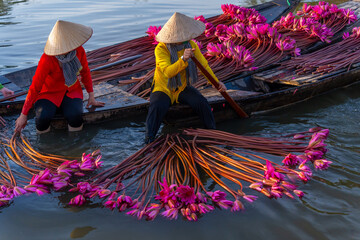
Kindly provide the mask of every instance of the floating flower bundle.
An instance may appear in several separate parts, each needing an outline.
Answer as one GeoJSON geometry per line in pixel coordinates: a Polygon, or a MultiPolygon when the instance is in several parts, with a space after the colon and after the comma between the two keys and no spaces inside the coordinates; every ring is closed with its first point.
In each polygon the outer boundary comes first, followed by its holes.
{"type": "Polygon", "coordinates": [[[175,219],[181,216],[190,221],[196,221],[200,216],[217,208],[238,211],[245,209],[244,202],[254,202],[258,196],[247,194],[250,188],[270,198],[279,198],[286,196],[293,198],[297,196],[301,198],[304,194],[299,188],[297,179],[306,182],[310,180],[312,175],[311,165],[316,169],[326,169],[331,162],[323,158],[326,150],[324,141],[329,133],[327,129],[314,128],[304,133],[296,135],[294,140],[274,139],[257,137],[241,136],[216,130],[192,129],[184,130],[182,134],[172,134],[160,137],[117,165],[98,174],[86,182],[80,182],[71,191],[79,194],[70,201],[70,205],[82,205],[91,200],[101,199],[105,207],[111,210],[116,210],[141,219],[153,220],[156,216],[160,215],[170,219],[175,219]],[[264,153],[283,157],[282,165],[257,154],[264,153]],[[203,183],[208,177],[219,187],[210,188],[203,183]],[[304,152],[298,155],[294,152],[304,152]]]}
{"type": "Polygon", "coordinates": [[[9,139],[6,135],[2,134],[0,140],[2,147],[0,154],[0,207],[8,206],[14,198],[23,195],[33,193],[37,193],[39,196],[48,193],[52,190],[58,191],[71,186],[74,176],[80,177],[99,168],[101,164],[100,160],[101,156],[99,151],[95,151],[91,154],[83,154],[81,160],[74,160],[71,158],[60,156],[40,153],[33,149],[28,141],[22,136],[13,136],[9,139]],[[10,168],[13,163],[17,164],[22,171],[15,171],[10,168]]]}
{"type": "Polygon", "coordinates": [[[345,33],[342,41],[339,42],[309,54],[303,55],[294,59],[289,60],[282,63],[281,67],[291,70],[295,69],[295,71],[298,75],[309,74],[324,74],[343,69],[349,69],[355,64],[360,62],[360,27],[354,27],[351,34],[345,33]]]}
{"type": "Polygon", "coordinates": [[[334,4],[329,4],[328,2],[320,1],[318,5],[311,6],[305,3],[304,4],[301,10],[297,12],[297,15],[303,18],[308,19],[313,19],[321,23],[321,24],[325,24],[327,28],[331,28],[332,32],[335,34],[341,30],[348,24],[354,23],[357,19],[356,13],[350,9],[346,9],[338,8],[338,6],[334,4]]]}
{"type": "Polygon", "coordinates": [[[114,167],[104,170],[86,181],[81,181],[73,176],[81,177],[92,172],[101,167],[101,156],[98,150],[90,154],[83,154],[81,161],[70,158],[40,153],[33,149],[23,136],[14,136],[9,139],[3,134],[1,138],[2,151],[0,155],[0,207],[8,206],[15,197],[32,193],[41,195],[55,191],[67,191],[77,193],[68,204],[75,206],[80,206],[99,198],[107,209],[120,211],[138,218],[151,220],[160,215],[173,220],[181,216],[190,221],[196,221],[200,216],[217,208],[238,211],[245,209],[245,202],[254,202],[258,196],[247,193],[251,189],[275,199],[285,196],[292,198],[304,196],[296,179],[306,182],[312,178],[312,168],[324,170],[332,163],[323,157],[327,150],[324,142],[330,132],[326,129],[314,128],[308,131],[295,135],[293,140],[282,137],[277,139],[237,135],[217,130],[187,129],[180,134],[171,134],[160,137],[114,167]],[[283,160],[278,162],[269,160],[269,156],[280,156],[283,160]],[[13,171],[9,165],[16,163],[22,171],[13,171]],[[210,178],[217,186],[210,187],[204,182],[210,178]]]}

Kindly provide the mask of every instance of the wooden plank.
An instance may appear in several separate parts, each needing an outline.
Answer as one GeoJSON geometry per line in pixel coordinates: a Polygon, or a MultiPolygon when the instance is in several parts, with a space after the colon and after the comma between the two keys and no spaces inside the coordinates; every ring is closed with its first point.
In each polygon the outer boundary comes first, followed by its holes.
{"type": "Polygon", "coordinates": [[[23,91],[23,90],[13,83],[11,82],[9,83],[7,83],[3,84],[3,86],[15,92],[15,93],[23,91]]]}
{"type": "MultiPolygon", "coordinates": [[[[97,98],[106,95],[122,91],[119,87],[105,82],[103,82],[99,84],[93,86],[94,94],[95,98],[97,98]]],[[[83,88],[83,94],[84,96],[83,101],[87,101],[88,99],[88,95],[85,88],[84,90],[83,88]]]]}
{"type": "Polygon", "coordinates": [[[0,83],[3,85],[11,82],[9,79],[4,76],[0,76],[0,83]]]}
{"type": "Polygon", "coordinates": [[[127,108],[143,104],[148,104],[148,101],[135,95],[129,93],[123,90],[118,86],[110,84],[104,82],[94,86],[94,94],[97,101],[100,101],[105,103],[104,107],[88,109],[85,108],[88,100],[88,95],[84,89],[84,99],[83,99],[85,111],[83,112],[107,111],[119,108],[127,108]]]}
{"type": "MultiPolygon", "coordinates": [[[[203,96],[207,99],[209,103],[218,101],[222,101],[223,99],[222,95],[219,92],[219,91],[213,88],[205,88],[207,89],[203,89],[200,91],[203,96]]],[[[261,94],[260,92],[256,92],[239,90],[234,90],[230,89],[232,90],[227,90],[227,92],[231,98],[232,97],[235,100],[242,99],[240,98],[245,98],[251,96],[253,96],[261,94]]]]}
{"type": "Polygon", "coordinates": [[[290,70],[284,69],[275,68],[270,71],[266,71],[261,74],[254,74],[252,77],[255,79],[271,83],[279,82],[279,79],[289,77],[291,78],[293,76],[294,72],[290,70]]]}

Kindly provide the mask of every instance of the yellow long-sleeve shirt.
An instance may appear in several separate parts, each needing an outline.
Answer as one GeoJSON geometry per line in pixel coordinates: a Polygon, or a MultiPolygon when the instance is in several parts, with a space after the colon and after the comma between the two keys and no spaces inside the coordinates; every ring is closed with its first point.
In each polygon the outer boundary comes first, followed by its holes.
{"type": "MultiPolygon", "coordinates": [[[[159,91],[163,92],[169,96],[171,100],[171,103],[178,102],[178,97],[180,93],[184,90],[187,85],[186,72],[185,70],[188,65],[189,64],[181,59],[185,49],[178,51],[178,61],[172,64],[171,63],[169,50],[167,48],[165,43],[159,43],[155,49],[156,67],[154,75],[153,84],[154,85],[153,92],[159,91]],[[168,79],[173,77],[177,75],[179,72],[180,74],[182,84],[176,91],[168,89],[168,79]]],[[[217,82],[218,80],[209,66],[207,61],[201,52],[197,44],[190,40],[191,47],[195,49],[194,55],[198,60],[207,70],[214,78],[217,82]]]]}

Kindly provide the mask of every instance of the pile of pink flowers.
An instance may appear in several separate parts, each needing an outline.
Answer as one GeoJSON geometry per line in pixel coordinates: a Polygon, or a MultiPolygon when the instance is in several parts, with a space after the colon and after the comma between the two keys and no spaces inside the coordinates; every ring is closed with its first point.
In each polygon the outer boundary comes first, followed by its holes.
{"type": "Polygon", "coordinates": [[[29,193],[36,193],[40,196],[51,192],[51,190],[59,191],[72,184],[71,181],[73,176],[84,176],[89,173],[101,167],[101,158],[100,151],[97,150],[90,154],[86,154],[84,153],[80,161],[76,160],[68,161],[63,162],[55,171],[51,170],[47,168],[41,171],[37,174],[34,174],[29,184],[23,187],[15,186],[11,183],[7,183],[3,185],[0,185],[0,207],[6,206],[16,197],[29,193]]]}
{"type": "Polygon", "coordinates": [[[314,43],[319,41],[330,43],[333,35],[333,31],[328,27],[324,24],[322,24],[318,21],[312,18],[297,18],[290,12],[287,16],[283,16],[279,21],[274,22],[272,26],[277,29],[277,31],[285,36],[291,37],[291,38],[295,39],[297,44],[299,48],[304,49],[314,43]]]}
{"type": "MultiPolygon", "coordinates": [[[[204,214],[212,211],[216,208],[227,209],[234,211],[244,210],[244,204],[242,200],[251,203],[257,199],[257,196],[245,194],[240,189],[236,195],[225,185],[219,185],[232,194],[233,200],[229,200],[226,193],[220,190],[208,191],[202,187],[189,184],[185,185],[181,184],[169,183],[169,179],[164,176],[161,182],[157,182],[160,189],[156,189],[156,194],[146,199],[147,192],[143,192],[135,198],[125,194],[126,188],[119,178],[116,183],[116,188],[114,188],[108,179],[101,183],[96,179],[92,179],[88,182],[79,182],[76,186],[68,191],[80,193],[72,199],[69,204],[75,206],[81,206],[91,199],[95,201],[96,196],[102,201],[104,206],[111,210],[116,210],[141,219],[152,220],[160,215],[169,219],[176,219],[180,216],[189,221],[197,221],[200,216],[204,214]]],[[[249,188],[257,191],[270,198],[281,198],[285,196],[292,198],[295,196],[302,198],[304,194],[296,183],[295,178],[304,182],[310,181],[312,174],[311,165],[316,169],[323,170],[328,168],[331,162],[323,158],[327,150],[324,142],[329,133],[329,129],[322,129],[317,127],[295,135],[294,139],[299,140],[308,138],[309,141],[303,154],[297,155],[290,153],[283,158],[283,166],[267,160],[264,166],[262,177],[255,177],[250,180],[249,188]],[[261,181],[253,181],[256,179],[261,179],[261,181]]],[[[262,165],[259,160],[259,167],[262,165]]]]}
{"type": "Polygon", "coordinates": [[[355,13],[350,9],[344,9],[338,8],[338,6],[334,4],[329,4],[328,2],[320,1],[318,5],[311,6],[305,3],[304,4],[301,10],[296,13],[303,18],[308,19],[308,18],[313,19],[321,23],[321,24],[325,24],[328,28],[331,28],[334,34],[340,31],[345,25],[350,24],[356,21],[357,17],[355,13]]]}
{"type": "MultiPolygon", "coordinates": [[[[287,55],[299,56],[301,49],[305,49],[316,42],[320,41],[329,43],[334,34],[342,29],[348,24],[353,23],[357,18],[353,11],[348,9],[340,9],[335,5],[320,1],[318,5],[312,6],[304,4],[302,10],[297,13],[300,18],[296,18],[291,12],[271,25],[267,24],[265,18],[259,14],[256,10],[237,6],[232,4],[224,4],[221,6],[223,13],[220,17],[213,19],[207,20],[202,16],[196,16],[195,19],[204,22],[206,26],[205,33],[196,39],[201,50],[206,51],[205,55],[216,75],[223,79],[230,76],[225,70],[229,68],[233,69],[232,74],[247,70],[253,70],[277,62],[287,55]]],[[[155,37],[159,28],[151,26],[147,32],[150,37],[155,37]]]]}
{"type": "Polygon", "coordinates": [[[241,7],[236,5],[230,4],[222,4],[221,7],[224,16],[226,16],[233,20],[237,22],[241,22],[247,25],[258,24],[266,23],[267,19],[254,9],[250,8],[241,7]]]}
{"type": "Polygon", "coordinates": [[[148,34],[149,38],[153,39],[154,40],[152,44],[158,44],[158,43],[155,38],[158,33],[161,29],[161,26],[157,27],[158,26],[150,26],[146,32],[148,34]]]}
{"type": "Polygon", "coordinates": [[[287,36],[289,36],[295,39],[299,48],[304,49],[319,40],[329,43],[332,36],[344,28],[347,24],[351,24],[357,20],[357,17],[351,9],[340,9],[334,4],[330,4],[326,2],[320,1],[318,5],[312,6],[304,3],[302,9],[296,13],[301,18],[297,18],[291,13],[277,21],[273,23],[273,27],[277,28],[279,32],[287,36]]]}
{"type": "MultiPolygon", "coordinates": [[[[310,180],[312,176],[312,171],[309,165],[313,165],[314,169],[323,170],[327,169],[332,162],[323,158],[324,154],[327,152],[326,145],[324,142],[329,133],[328,129],[311,128],[308,132],[301,134],[294,135],[294,139],[309,138],[308,134],[312,134],[308,145],[304,154],[298,155],[290,153],[284,158],[282,162],[285,166],[293,169],[298,168],[294,172],[302,181],[306,182],[310,180]]],[[[292,192],[300,198],[304,196],[303,192],[297,189],[296,185],[284,180],[285,176],[279,172],[276,172],[272,164],[268,160],[266,163],[266,168],[263,181],[251,184],[249,187],[263,193],[269,197],[279,198],[285,195],[291,198],[293,198],[292,192]]]]}

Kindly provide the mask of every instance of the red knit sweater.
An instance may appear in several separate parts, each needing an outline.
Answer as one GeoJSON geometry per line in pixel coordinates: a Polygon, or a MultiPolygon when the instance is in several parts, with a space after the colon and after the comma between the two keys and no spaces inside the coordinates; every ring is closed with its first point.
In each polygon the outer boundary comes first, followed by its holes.
{"type": "Polygon", "coordinates": [[[71,98],[79,98],[83,99],[83,94],[81,85],[79,79],[81,80],[88,93],[93,92],[93,88],[92,81],[84,48],[81,46],[76,49],[76,54],[82,66],[82,69],[75,84],[69,87],[65,86],[65,81],[62,69],[60,66],[58,61],[55,56],[49,56],[44,53],[41,57],[26,98],[22,111],[23,115],[27,115],[29,111],[35,102],[40,99],[46,99],[51,101],[58,107],[60,106],[65,94],[71,98]]]}

